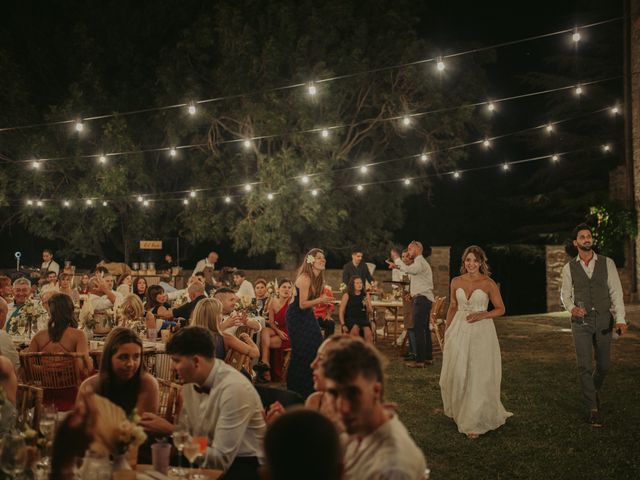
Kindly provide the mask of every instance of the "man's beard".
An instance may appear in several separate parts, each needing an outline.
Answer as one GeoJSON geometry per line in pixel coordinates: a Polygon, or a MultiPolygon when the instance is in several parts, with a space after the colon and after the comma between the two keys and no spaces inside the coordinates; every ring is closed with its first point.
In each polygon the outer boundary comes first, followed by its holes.
{"type": "Polygon", "coordinates": [[[592,247],[592,245],[578,245],[578,249],[585,252],[591,251],[592,247]]]}

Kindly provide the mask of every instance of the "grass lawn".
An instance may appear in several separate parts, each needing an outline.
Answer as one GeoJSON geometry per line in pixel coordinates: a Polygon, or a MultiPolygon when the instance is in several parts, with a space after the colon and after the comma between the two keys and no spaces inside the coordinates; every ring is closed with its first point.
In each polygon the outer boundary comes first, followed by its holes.
{"type": "MultiPolygon", "coordinates": [[[[433,365],[425,370],[408,369],[403,364],[398,350],[380,340],[378,345],[391,361],[387,373],[387,400],[397,402],[400,417],[424,452],[431,472],[431,478],[436,480],[451,479],[640,479],[640,335],[637,328],[632,328],[625,337],[614,343],[612,350],[612,367],[605,381],[601,398],[605,426],[599,429],[588,426],[582,416],[580,391],[575,366],[575,354],[571,334],[558,331],[569,326],[568,317],[555,314],[504,318],[495,321],[501,346],[503,363],[502,400],[506,409],[514,414],[504,426],[475,440],[470,440],[458,432],[455,423],[444,415],[438,382],[441,368],[441,357],[436,357],[433,365]]],[[[640,310],[637,306],[628,315],[637,326],[640,310]]]]}

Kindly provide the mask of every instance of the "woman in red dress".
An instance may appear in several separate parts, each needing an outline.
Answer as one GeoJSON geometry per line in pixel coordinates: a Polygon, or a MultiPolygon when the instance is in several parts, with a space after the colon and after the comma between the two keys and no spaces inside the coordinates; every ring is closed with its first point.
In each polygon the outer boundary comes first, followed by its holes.
{"type": "Polygon", "coordinates": [[[258,381],[263,382],[267,382],[271,380],[271,373],[272,367],[269,362],[271,350],[274,349],[274,355],[279,365],[273,365],[274,375],[280,378],[282,369],[283,350],[291,348],[288,333],[285,316],[292,297],[292,282],[286,278],[279,281],[278,293],[278,297],[269,302],[267,326],[261,332],[261,359],[253,368],[260,373],[258,381]]]}

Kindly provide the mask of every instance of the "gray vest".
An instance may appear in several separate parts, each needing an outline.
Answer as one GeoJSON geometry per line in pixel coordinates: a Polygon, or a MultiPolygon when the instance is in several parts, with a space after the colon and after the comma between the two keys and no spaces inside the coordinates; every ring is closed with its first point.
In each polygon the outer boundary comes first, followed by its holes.
{"type": "Polygon", "coordinates": [[[598,254],[591,279],[590,280],[580,263],[574,259],[569,263],[574,292],[574,302],[577,306],[581,302],[588,312],[594,311],[600,316],[610,315],[611,302],[608,285],[607,257],[598,254]]]}

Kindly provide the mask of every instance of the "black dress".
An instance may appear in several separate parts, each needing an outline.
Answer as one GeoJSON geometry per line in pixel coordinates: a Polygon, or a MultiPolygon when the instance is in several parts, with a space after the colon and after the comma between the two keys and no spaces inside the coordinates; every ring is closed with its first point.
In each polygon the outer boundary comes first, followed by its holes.
{"type": "Polygon", "coordinates": [[[353,326],[357,325],[362,328],[365,327],[370,327],[365,304],[364,305],[365,293],[362,291],[360,295],[348,294],[349,297],[347,303],[345,311],[345,324],[350,331],[353,326]]]}
{"type": "Polygon", "coordinates": [[[313,308],[301,309],[299,302],[299,290],[296,286],[297,295],[286,311],[286,320],[289,338],[291,343],[291,357],[287,373],[287,388],[297,393],[305,398],[314,391],[311,364],[323,339],[321,331],[313,313],[313,308]]]}

